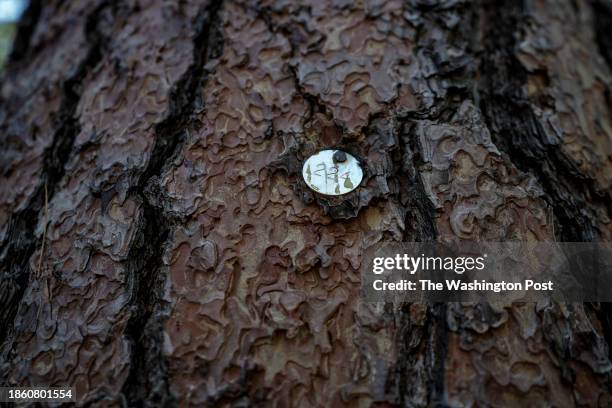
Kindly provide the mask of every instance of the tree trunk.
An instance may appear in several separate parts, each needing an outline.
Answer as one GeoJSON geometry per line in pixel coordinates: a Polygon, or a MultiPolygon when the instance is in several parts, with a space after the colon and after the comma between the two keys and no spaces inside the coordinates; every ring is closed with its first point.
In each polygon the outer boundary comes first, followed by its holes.
{"type": "Polygon", "coordinates": [[[229,1],[97,0],[66,2],[34,0],[20,25],[14,49],[1,82],[0,306],[1,376],[4,384],[27,386],[73,386],[82,405],[325,406],[612,406],[610,349],[612,313],[607,304],[518,304],[501,310],[489,305],[421,304],[375,306],[359,299],[362,252],[381,241],[608,241],[612,237],[611,2],[414,0],[410,1],[229,1]],[[365,178],[357,193],[346,200],[328,200],[309,192],[301,180],[301,161],[320,148],[340,146],[363,158],[365,178]]]}

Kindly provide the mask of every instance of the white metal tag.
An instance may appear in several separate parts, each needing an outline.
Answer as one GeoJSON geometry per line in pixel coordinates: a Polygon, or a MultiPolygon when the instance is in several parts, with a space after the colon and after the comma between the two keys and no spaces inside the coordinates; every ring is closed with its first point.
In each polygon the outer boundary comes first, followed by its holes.
{"type": "Polygon", "coordinates": [[[363,178],[363,172],[356,158],[346,152],[338,150],[323,150],[305,160],[302,173],[306,184],[313,190],[322,194],[335,196],[349,193],[359,186],[363,178]]]}

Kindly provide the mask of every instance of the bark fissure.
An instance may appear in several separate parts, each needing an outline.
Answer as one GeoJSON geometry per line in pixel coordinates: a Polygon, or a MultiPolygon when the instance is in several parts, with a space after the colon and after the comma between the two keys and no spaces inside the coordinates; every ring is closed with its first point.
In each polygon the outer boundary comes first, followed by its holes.
{"type": "Polygon", "coordinates": [[[402,160],[402,165],[401,172],[408,176],[408,181],[404,183],[402,191],[405,195],[402,199],[402,203],[407,207],[406,230],[404,241],[427,242],[436,240],[436,228],[434,223],[435,209],[427,196],[419,169],[423,164],[420,142],[416,133],[416,125],[413,123],[402,123],[400,133],[401,137],[400,144],[400,149],[402,160]]]}
{"type": "Polygon", "coordinates": [[[79,119],[76,111],[81,97],[82,82],[103,58],[108,47],[109,40],[99,28],[100,15],[111,5],[106,1],[88,15],[85,31],[87,41],[90,46],[85,59],[79,66],[74,75],[64,83],[61,106],[54,120],[56,127],[51,144],[44,153],[40,182],[25,209],[13,214],[10,218],[6,242],[1,251],[3,255],[2,299],[0,303],[2,310],[0,321],[0,342],[6,347],[8,343],[4,344],[9,338],[17,311],[31,273],[30,260],[37,247],[42,245],[36,237],[36,230],[45,202],[51,200],[58,184],[65,174],[65,165],[73,149],[74,140],[80,131],[79,119]]]}
{"type": "MultiPolygon", "coordinates": [[[[416,26],[415,53],[425,66],[435,67],[436,71],[429,79],[444,84],[445,91],[426,109],[399,114],[397,118],[400,124],[400,147],[402,159],[401,173],[406,176],[407,182],[401,186],[402,202],[406,209],[404,241],[433,242],[437,240],[436,210],[426,192],[420,172],[424,165],[422,148],[418,133],[419,123],[426,122],[449,123],[465,99],[472,99],[472,89],[470,82],[474,75],[473,60],[475,53],[470,44],[476,31],[477,24],[470,24],[471,30],[447,23],[458,15],[472,22],[477,18],[478,5],[474,4],[452,6],[417,2],[412,7],[412,12],[422,13],[428,23],[416,26]],[[441,47],[455,47],[464,52],[457,56],[445,52],[435,52],[441,47]],[[436,34],[436,28],[448,32],[443,45],[436,34]]],[[[399,317],[399,360],[397,375],[399,402],[401,406],[445,406],[445,365],[448,349],[449,329],[446,322],[447,303],[430,303],[426,304],[407,304],[402,306],[399,317]]]]}
{"type": "MultiPolygon", "coordinates": [[[[398,399],[401,406],[439,406],[443,403],[444,381],[444,362],[446,357],[448,334],[445,320],[446,304],[404,304],[399,311],[399,349],[400,357],[397,369],[397,385],[398,399]],[[424,356],[426,361],[421,367],[418,360],[424,356]]],[[[400,200],[406,211],[404,241],[409,242],[435,242],[437,234],[434,222],[435,210],[425,191],[419,168],[423,165],[421,149],[414,121],[405,118],[400,120],[399,129],[399,147],[400,163],[397,172],[405,176],[406,181],[400,185],[400,200]]]]}
{"type": "Polygon", "coordinates": [[[593,222],[596,206],[612,209],[609,198],[595,187],[594,180],[582,174],[564,154],[559,144],[551,144],[534,113],[526,95],[527,73],[514,54],[516,46],[516,35],[520,30],[520,23],[524,21],[523,6],[515,2],[506,2],[502,5],[496,3],[490,6],[488,19],[493,22],[489,31],[485,36],[485,49],[481,63],[482,78],[480,84],[481,91],[485,97],[481,99],[481,106],[487,125],[492,131],[492,137],[495,143],[521,171],[534,175],[545,192],[544,198],[550,206],[557,221],[556,226],[558,240],[567,242],[592,241],[597,239],[598,233],[593,222]]]}
{"type": "Polygon", "coordinates": [[[399,362],[397,375],[399,402],[400,406],[444,406],[444,366],[448,345],[448,330],[446,326],[446,304],[442,303],[426,304],[408,304],[403,306],[400,311],[400,343],[399,352],[402,357],[399,362]]]}
{"type": "MultiPolygon", "coordinates": [[[[511,162],[524,172],[534,176],[544,191],[543,197],[551,208],[555,219],[556,240],[563,242],[586,242],[599,240],[599,234],[595,224],[598,208],[612,212],[610,197],[596,188],[594,180],[582,174],[563,152],[559,144],[551,144],[536,116],[526,94],[527,73],[514,54],[517,46],[517,33],[521,32],[521,25],[526,21],[524,4],[506,0],[505,4],[494,3],[486,10],[488,19],[493,22],[485,37],[485,51],[481,60],[481,72],[480,90],[484,96],[481,100],[481,106],[487,125],[492,130],[492,138],[499,149],[510,157],[511,162]]],[[[612,306],[607,303],[592,305],[601,325],[603,337],[608,345],[608,356],[612,359],[612,306]]],[[[575,381],[574,374],[565,361],[573,357],[568,347],[560,347],[555,339],[550,338],[552,348],[559,355],[565,378],[575,381]]],[[[605,19],[605,15],[595,19],[605,19]]],[[[601,28],[601,21],[596,25],[601,28]]]]}
{"type": "Polygon", "coordinates": [[[219,15],[222,5],[222,0],[215,0],[203,7],[196,18],[193,41],[193,62],[177,83],[171,93],[167,117],[155,127],[155,144],[148,164],[132,192],[142,203],[142,213],[136,241],[132,244],[128,257],[128,275],[132,312],[125,332],[132,344],[130,372],[122,390],[123,394],[130,405],[141,403],[148,406],[165,406],[172,403],[169,387],[166,362],[162,353],[164,322],[168,312],[163,300],[163,293],[165,280],[163,255],[169,239],[172,227],[177,221],[176,217],[164,209],[163,203],[159,202],[159,186],[158,179],[181,151],[188,137],[190,128],[197,126],[194,117],[204,106],[202,91],[210,74],[208,63],[221,55],[223,43],[219,15]]]}

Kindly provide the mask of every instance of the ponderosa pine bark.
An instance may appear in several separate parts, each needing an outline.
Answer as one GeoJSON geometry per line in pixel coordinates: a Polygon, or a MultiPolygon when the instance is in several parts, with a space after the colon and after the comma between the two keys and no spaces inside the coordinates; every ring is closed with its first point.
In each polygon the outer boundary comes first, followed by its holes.
{"type": "Polygon", "coordinates": [[[32,2],[20,25],[15,49],[0,81],[0,326],[2,383],[12,385],[74,386],[81,405],[212,406],[607,406],[612,405],[610,347],[612,328],[610,306],[597,304],[519,304],[501,310],[489,305],[430,304],[376,307],[359,300],[360,266],[362,251],[382,240],[431,241],[608,241],[611,237],[612,150],[610,29],[612,5],[605,1],[500,1],[422,0],[400,1],[98,0],[32,2]],[[338,145],[364,158],[366,176],[357,193],[346,200],[327,200],[310,193],[300,181],[300,163],[310,152],[338,145]]]}

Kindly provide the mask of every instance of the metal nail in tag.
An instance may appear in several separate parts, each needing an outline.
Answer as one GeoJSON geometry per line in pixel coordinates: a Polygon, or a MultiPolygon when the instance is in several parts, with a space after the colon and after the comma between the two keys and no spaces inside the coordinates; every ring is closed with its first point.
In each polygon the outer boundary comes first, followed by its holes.
{"type": "Polygon", "coordinates": [[[359,186],[363,178],[363,171],[357,159],[351,155],[341,150],[322,150],[307,159],[304,163],[302,173],[305,181],[309,188],[319,193],[334,196],[342,195],[350,192],[359,186]]]}

